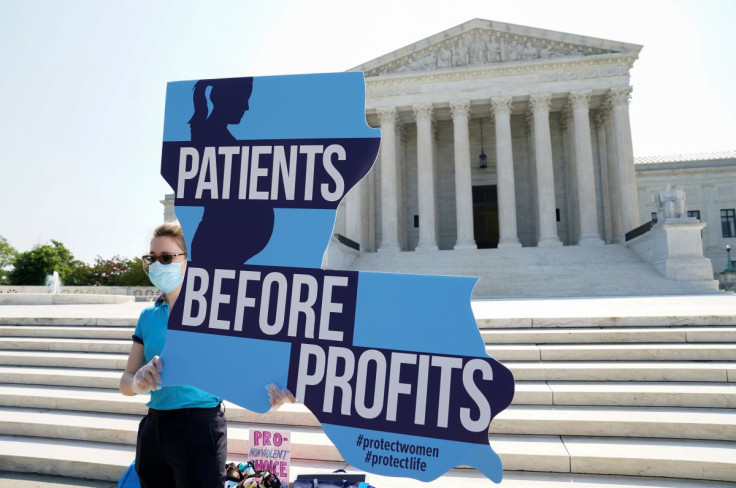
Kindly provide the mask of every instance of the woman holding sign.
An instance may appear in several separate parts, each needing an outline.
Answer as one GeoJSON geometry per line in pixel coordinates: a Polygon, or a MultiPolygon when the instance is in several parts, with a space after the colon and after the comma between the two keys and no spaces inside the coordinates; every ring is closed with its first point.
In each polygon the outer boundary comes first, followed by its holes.
{"type": "MultiPolygon", "coordinates": [[[[226,481],[227,425],[222,399],[192,386],[161,386],[162,361],[159,356],[165,344],[169,313],[179,295],[187,266],[187,252],[183,232],[178,223],[165,223],[154,230],[149,253],[142,258],[149,266],[149,277],[153,285],[165,293],[153,305],[143,310],[136,326],[126,368],[120,380],[120,391],[125,395],[145,394],[150,392],[149,411],[140,423],[137,440],[135,467],[142,487],[222,487],[226,481]]],[[[277,405],[293,398],[274,385],[268,387],[272,405],[277,405]]]]}

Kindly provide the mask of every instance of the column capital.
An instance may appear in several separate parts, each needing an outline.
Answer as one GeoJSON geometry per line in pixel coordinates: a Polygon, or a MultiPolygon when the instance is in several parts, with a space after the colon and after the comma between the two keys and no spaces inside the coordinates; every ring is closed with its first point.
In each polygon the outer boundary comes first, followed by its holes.
{"type": "Polygon", "coordinates": [[[497,97],[491,99],[492,111],[496,114],[506,114],[510,115],[512,104],[512,97],[508,96],[506,97],[497,97]]]}
{"type": "Polygon", "coordinates": [[[632,87],[624,87],[620,88],[613,88],[610,90],[608,99],[613,107],[625,105],[628,106],[631,96],[632,91],[632,87]]]}
{"type": "Polygon", "coordinates": [[[470,116],[470,100],[459,100],[457,101],[451,101],[450,106],[453,119],[462,117],[469,118],[470,116]]]}
{"type": "Polygon", "coordinates": [[[412,108],[414,115],[414,117],[417,122],[424,121],[433,121],[433,107],[431,103],[421,104],[413,105],[412,108]]]}
{"type": "Polygon", "coordinates": [[[376,109],[377,114],[381,125],[392,122],[397,124],[398,120],[398,113],[395,107],[381,107],[376,109]]]}
{"type": "Polygon", "coordinates": [[[550,103],[551,99],[551,93],[539,93],[537,94],[530,94],[530,104],[534,112],[541,110],[549,110],[550,103]]]}
{"type": "Polygon", "coordinates": [[[577,91],[571,91],[569,95],[569,100],[573,110],[581,109],[588,110],[591,92],[591,90],[579,90],[577,91]]]}

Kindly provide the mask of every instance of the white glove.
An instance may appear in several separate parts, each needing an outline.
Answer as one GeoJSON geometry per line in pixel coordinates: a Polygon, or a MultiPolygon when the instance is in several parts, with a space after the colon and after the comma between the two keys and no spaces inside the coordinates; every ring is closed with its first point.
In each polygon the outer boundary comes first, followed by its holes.
{"type": "Polygon", "coordinates": [[[150,362],[143,366],[135,373],[132,384],[132,390],[137,394],[141,394],[149,392],[151,390],[160,390],[161,378],[159,374],[163,366],[159,356],[154,356],[150,362]]]}
{"type": "Polygon", "coordinates": [[[288,402],[292,403],[296,402],[294,395],[287,389],[282,389],[272,382],[265,387],[268,392],[270,402],[272,407],[276,407],[284,403],[288,402]]]}

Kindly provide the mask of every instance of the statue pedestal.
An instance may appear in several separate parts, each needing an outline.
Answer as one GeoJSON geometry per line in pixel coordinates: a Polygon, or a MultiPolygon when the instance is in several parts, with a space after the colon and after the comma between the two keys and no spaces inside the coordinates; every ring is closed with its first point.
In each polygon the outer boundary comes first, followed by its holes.
{"type": "Polygon", "coordinates": [[[707,224],[701,222],[695,218],[670,218],[659,221],[650,231],[627,242],[626,245],[640,256],[644,261],[649,263],[664,276],[672,280],[683,281],[712,282],[713,289],[718,289],[717,281],[713,279],[713,270],[711,261],[703,256],[701,231],[707,224]]]}

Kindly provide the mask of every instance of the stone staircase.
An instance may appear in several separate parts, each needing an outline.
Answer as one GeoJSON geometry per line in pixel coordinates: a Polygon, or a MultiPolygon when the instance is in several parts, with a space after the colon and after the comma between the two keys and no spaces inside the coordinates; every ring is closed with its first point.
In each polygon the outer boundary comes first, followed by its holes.
{"type": "Polygon", "coordinates": [[[664,277],[649,264],[644,262],[632,251],[619,243],[602,246],[570,246],[546,248],[512,248],[457,251],[415,252],[378,252],[360,254],[347,268],[354,270],[422,274],[437,274],[481,277],[473,292],[473,298],[526,297],[624,296],[639,295],[672,295],[718,293],[716,281],[700,282],[673,281],[664,277]]]}
{"type": "MultiPolygon", "coordinates": [[[[725,486],[736,481],[736,325],[677,325],[621,326],[615,317],[567,326],[536,327],[531,321],[477,320],[489,353],[513,370],[518,387],[513,404],[491,423],[490,443],[503,459],[505,473],[504,487],[557,487],[575,480],[583,486],[669,486],[686,487],[725,486]]],[[[83,320],[39,317],[35,319],[0,319],[0,470],[36,472],[102,480],[117,480],[134,456],[137,428],[147,397],[124,397],[116,390],[131,342],[134,319],[83,320]]],[[[240,459],[248,451],[248,427],[263,424],[291,430],[295,471],[336,469],[345,465],[334,445],[327,439],[313,415],[303,406],[296,403],[262,415],[228,404],[230,459],[240,459]]],[[[455,469],[435,486],[493,486],[474,470],[455,469]]],[[[376,487],[421,486],[403,479],[369,478],[376,487]]]]}

